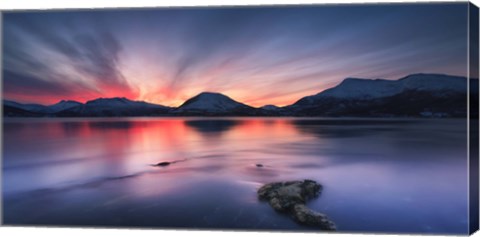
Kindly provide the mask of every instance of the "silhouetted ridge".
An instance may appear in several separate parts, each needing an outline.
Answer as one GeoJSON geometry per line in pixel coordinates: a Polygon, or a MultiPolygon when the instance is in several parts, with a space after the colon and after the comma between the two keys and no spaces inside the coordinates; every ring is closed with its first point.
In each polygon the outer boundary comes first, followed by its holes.
{"type": "Polygon", "coordinates": [[[191,115],[255,115],[258,109],[249,106],[234,100],[229,97],[219,93],[208,92],[204,92],[197,95],[186,101],[179,107],[175,111],[176,114],[191,115]]]}
{"type": "MultiPolygon", "coordinates": [[[[465,117],[467,113],[466,97],[467,93],[467,81],[465,77],[436,74],[417,73],[409,75],[398,80],[347,78],[336,86],[325,90],[317,94],[304,97],[291,105],[283,107],[278,107],[274,105],[267,105],[257,108],[241,103],[221,93],[209,92],[203,92],[187,100],[177,108],[173,108],[141,101],[133,101],[124,97],[102,98],[88,101],[84,104],[74,101],[63,100],[53,105],[48,106],[36,104],[23,104],[7,100],[3,100],[5,116],[34,117],[43,116],[60,117],[145,116],[344,116],[379,117],[465,117]]],[[[478,96],[478,79],[470,79],[470,91],[478,96]]],[[[478,106],[478,100],[471,100],[471,106],[478,106]]]]}
{"type": "Polygon", "coordinates": [[[451,76],[439,74],[430,74],[420,73],[407,76],[398,80],[347,78],[335,87],[323,91],[315,95],[304,97],[292,105],[286,107],[286,110],[297,116],[357,116],[368,117],[372,116],[379,117],[417,116],[426,117],[465,117],[467,112],[466,105],[467,81],[465,77],[451,76]]]}

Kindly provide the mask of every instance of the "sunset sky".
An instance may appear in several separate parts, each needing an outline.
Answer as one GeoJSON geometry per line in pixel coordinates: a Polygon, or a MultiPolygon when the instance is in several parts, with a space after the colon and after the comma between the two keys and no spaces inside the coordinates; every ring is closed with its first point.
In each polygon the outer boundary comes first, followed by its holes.
{"type": "Polygon", "coordinates": [[[3,98],[25,103],[53,104],[64,98],[83,102],[101,97],[121,97],[172,106],[177,106],[190,97],[205,91],[222,93],[249,105],[260,106],[267,104],[288,105],[304,96],[315,94],[340,82],[347,77],[396,79],[414,73],[439,73],[466,76],[467,56],[467,3],[400,5],[396,4],[343,6],[333,5],[290,7],[194,8],[180,8],[78,11],[10,12],[3,14],[3,98]]]}

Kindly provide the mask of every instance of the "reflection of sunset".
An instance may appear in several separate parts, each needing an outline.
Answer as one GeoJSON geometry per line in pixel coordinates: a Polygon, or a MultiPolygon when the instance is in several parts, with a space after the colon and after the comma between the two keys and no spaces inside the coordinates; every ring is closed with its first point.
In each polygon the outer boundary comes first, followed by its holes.
{"type": "MultiPolygon", "coordinates": [[[[205,173],[223,173],[226,168],[239,173],[254,172],[250,175],[256,175],[256,170],[252,164],[266,158],[261,153],[253,154],[248,150],[255,150],[260,151],[265,145],[278,139],[285,141],[293,141],[298,136],[298,132],[290,120],[286,119],[190,119],[186,120],[173,118],[161,119],[146,119],[109,121],[101,119],[86,121],[74,120],[61,123],[45,123],[47,130],[43,135],[44,139],[59,138],[66,139],[61,142],[69,145],[57,150],[63,154],[68,154],[68,158],[88,158],[94,157],[95,167],[89,162],[76,163],[63,169],[71,175],[84,175],[90,172],[112,173],[112,177],[120,176],[124,173],[140,174],[138,178],[140,185],[129,187],[136,196],[146,197],[167,194],[179,188],[177,183],[173,185],[175,179],[187,176],[196,177],[196,172],[205,173]],[[154,168],[149,165],[164,161],[172,162],[180,161],[166,168],[154,168]],[[162,175],[168,174],[167,178],[157,180],[154,184],[162,187],[152,189],[153,182],[148,176],[162,175]]],[[[43,178],[57,179],[59,174],[45,174],[43,178]]],[[[263,175],[274,174],[266,166],[263,175]]],[[[31,136],[30,133],[22,136],[31,136]]]]}
{"type": "Polygon", "coordinates": [[[237,139],[267,139],[270,137],[282,137],[286,138],[290,136],[298,134],[298,132],[288,119],[279,119],[271,120],[267,119],[263,120],[254,119],[248,120],[248,119],[243,122],[235,129],[231,131],[232,137],[235,137],[237,139]]]}
{"type": "Polygon", "coordinates": [[[133,142],[131,146],[132,150],[139,150],[156,151],[160,152],[163,150],[167,150],[173,148],[177,148],[182,149],[183,143],[179,140],[187,135],[187,129],[184,125],[182,121],[178,120],[161,120],[163,121],[150,122],[146,121],[137,123],[135,123],[130,134],[133,138],[133,142]]]}
{"type": "MultiPolygon", "coordinates": [[[[393,212],[402,214],[402,220],[412,220],[427,213],[432,213],[428,221],[442,232],[449,224],[452,230],[464,231],[467,220],[468,200],[465,168],[468,167],[464,120],[437,119],[426,122],[422,119],[407,119],[408,123],[386,119],[381,123],[370,123],[379,119],[348,119],[338,124],[339,118],[308,119],[304,118],[59,118],[13,119],[8,118],[4,124],[3,176],[4,214],[11,223],[37,222],[43,224],[164,227],[180,224],[184,227],[211,227],[211,223],[218,224],[218,228],[234,227],[239,222],[242,228],[257,227],[260,223],[266,228],[278,228],[277,220],[286,219],[286,227],[297,230],[298,224],[274,213],[267,204],[258,200],[256,190],[266,183],[293,180],[310,179],[318,181],[324,188],[319,201],[312,200],[311,207],[321,211],[322,206],[336,214],[336,221],[345,216],[357,225],[358,219],[351,215],[353,208],[375,219],[368,228],[382,228],[393,223],[390,219],[377,223],[393,212]],[[171,162],[166,166],[151,166],[159,162],[171,162]],[[461,218],[457,223],[450,221],[452,215],[461,218]],[[374,205],[379,205],[386,211],[372,210],[374,205]]],[[[405,224],[399,224],[399,230],[405,230],[405,224]]]]}
{"type": "Polygon", "coordinates": [[[105,122],[101,120],[97,121],[74,121],[61,124],[53,123],[45,123],[49,126],[47,137],[67,137],[71,139],[78,139],[82,142],[74,143],[64,148],[71,157],[78,157],[101,156],[109,160],[105,168],[112,166],[128,168],[132,164],[144,163],[144,165],[153,164],[163,161],[172,161],[188,159],[197,156],[209,155],[213,152],[250,149],[260,149],[261,145],[257,147],[251,143],[258,140],[260,144],[271,141],[272,137],[286,139],[297,136],[298,132],[288,119],[278,119],[274,120],[266,119],[226,120],[191,119],[191,120],[172,119],[156,120],[146,119],[137,121],[115,121],[105,122]],[[84,147],[88,147],[87,151],[84,147]]]}

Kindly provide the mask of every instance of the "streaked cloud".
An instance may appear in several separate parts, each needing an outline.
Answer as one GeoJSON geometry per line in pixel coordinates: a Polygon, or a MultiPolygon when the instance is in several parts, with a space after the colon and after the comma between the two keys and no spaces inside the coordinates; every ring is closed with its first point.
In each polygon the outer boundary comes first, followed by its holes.
{"type": "Polygon", "coordinates": [[[421,72],[466,75],[467,3],[448,3],[444,4],[407,4],[281,7],[205,8],[191,8],[34,12],[13,12],[4,14],[4,97],[23,102],[53,103],[61,99],[74,99],[82,101],[103,97],[119,96],[169,105],[176,105],[202,91],[220,92],[255,106],[270,104],[284,105],[292,103],[301,97],[319,92],[338,83],[346,77],[380,78],[395,79],[413,73],[421,72]]]}

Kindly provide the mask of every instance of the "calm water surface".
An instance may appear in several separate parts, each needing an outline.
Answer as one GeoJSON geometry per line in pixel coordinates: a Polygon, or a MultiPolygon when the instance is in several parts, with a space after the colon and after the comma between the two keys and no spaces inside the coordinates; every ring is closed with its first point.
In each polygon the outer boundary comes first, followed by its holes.
{"type": "Polygon", "coordinates": [[[5,224],[40,225],[77,225],[180,228],[264,229],[313,231],[317,230],[297,225],[288,216],[275,213],[267,204],[256,200],[256,190],[264,183],[308,178],[316,180],[325,187],[321,196],[307,204],[313,209],[327,214],[337,225],[339,231],[438,233],[450,233],[465,234],[467,230],[467,179],[466,120],[403,120],[252,118],[199,119],[195,118],[123,118],[119,119],[5,119],[3,126],[3,216],[5,224]],[[177,161],[166,167],[153,167],[149,165],[165,161],[177,161]],[[264,168],[257,168],[254,164],[263,164],[264,168]]]}

